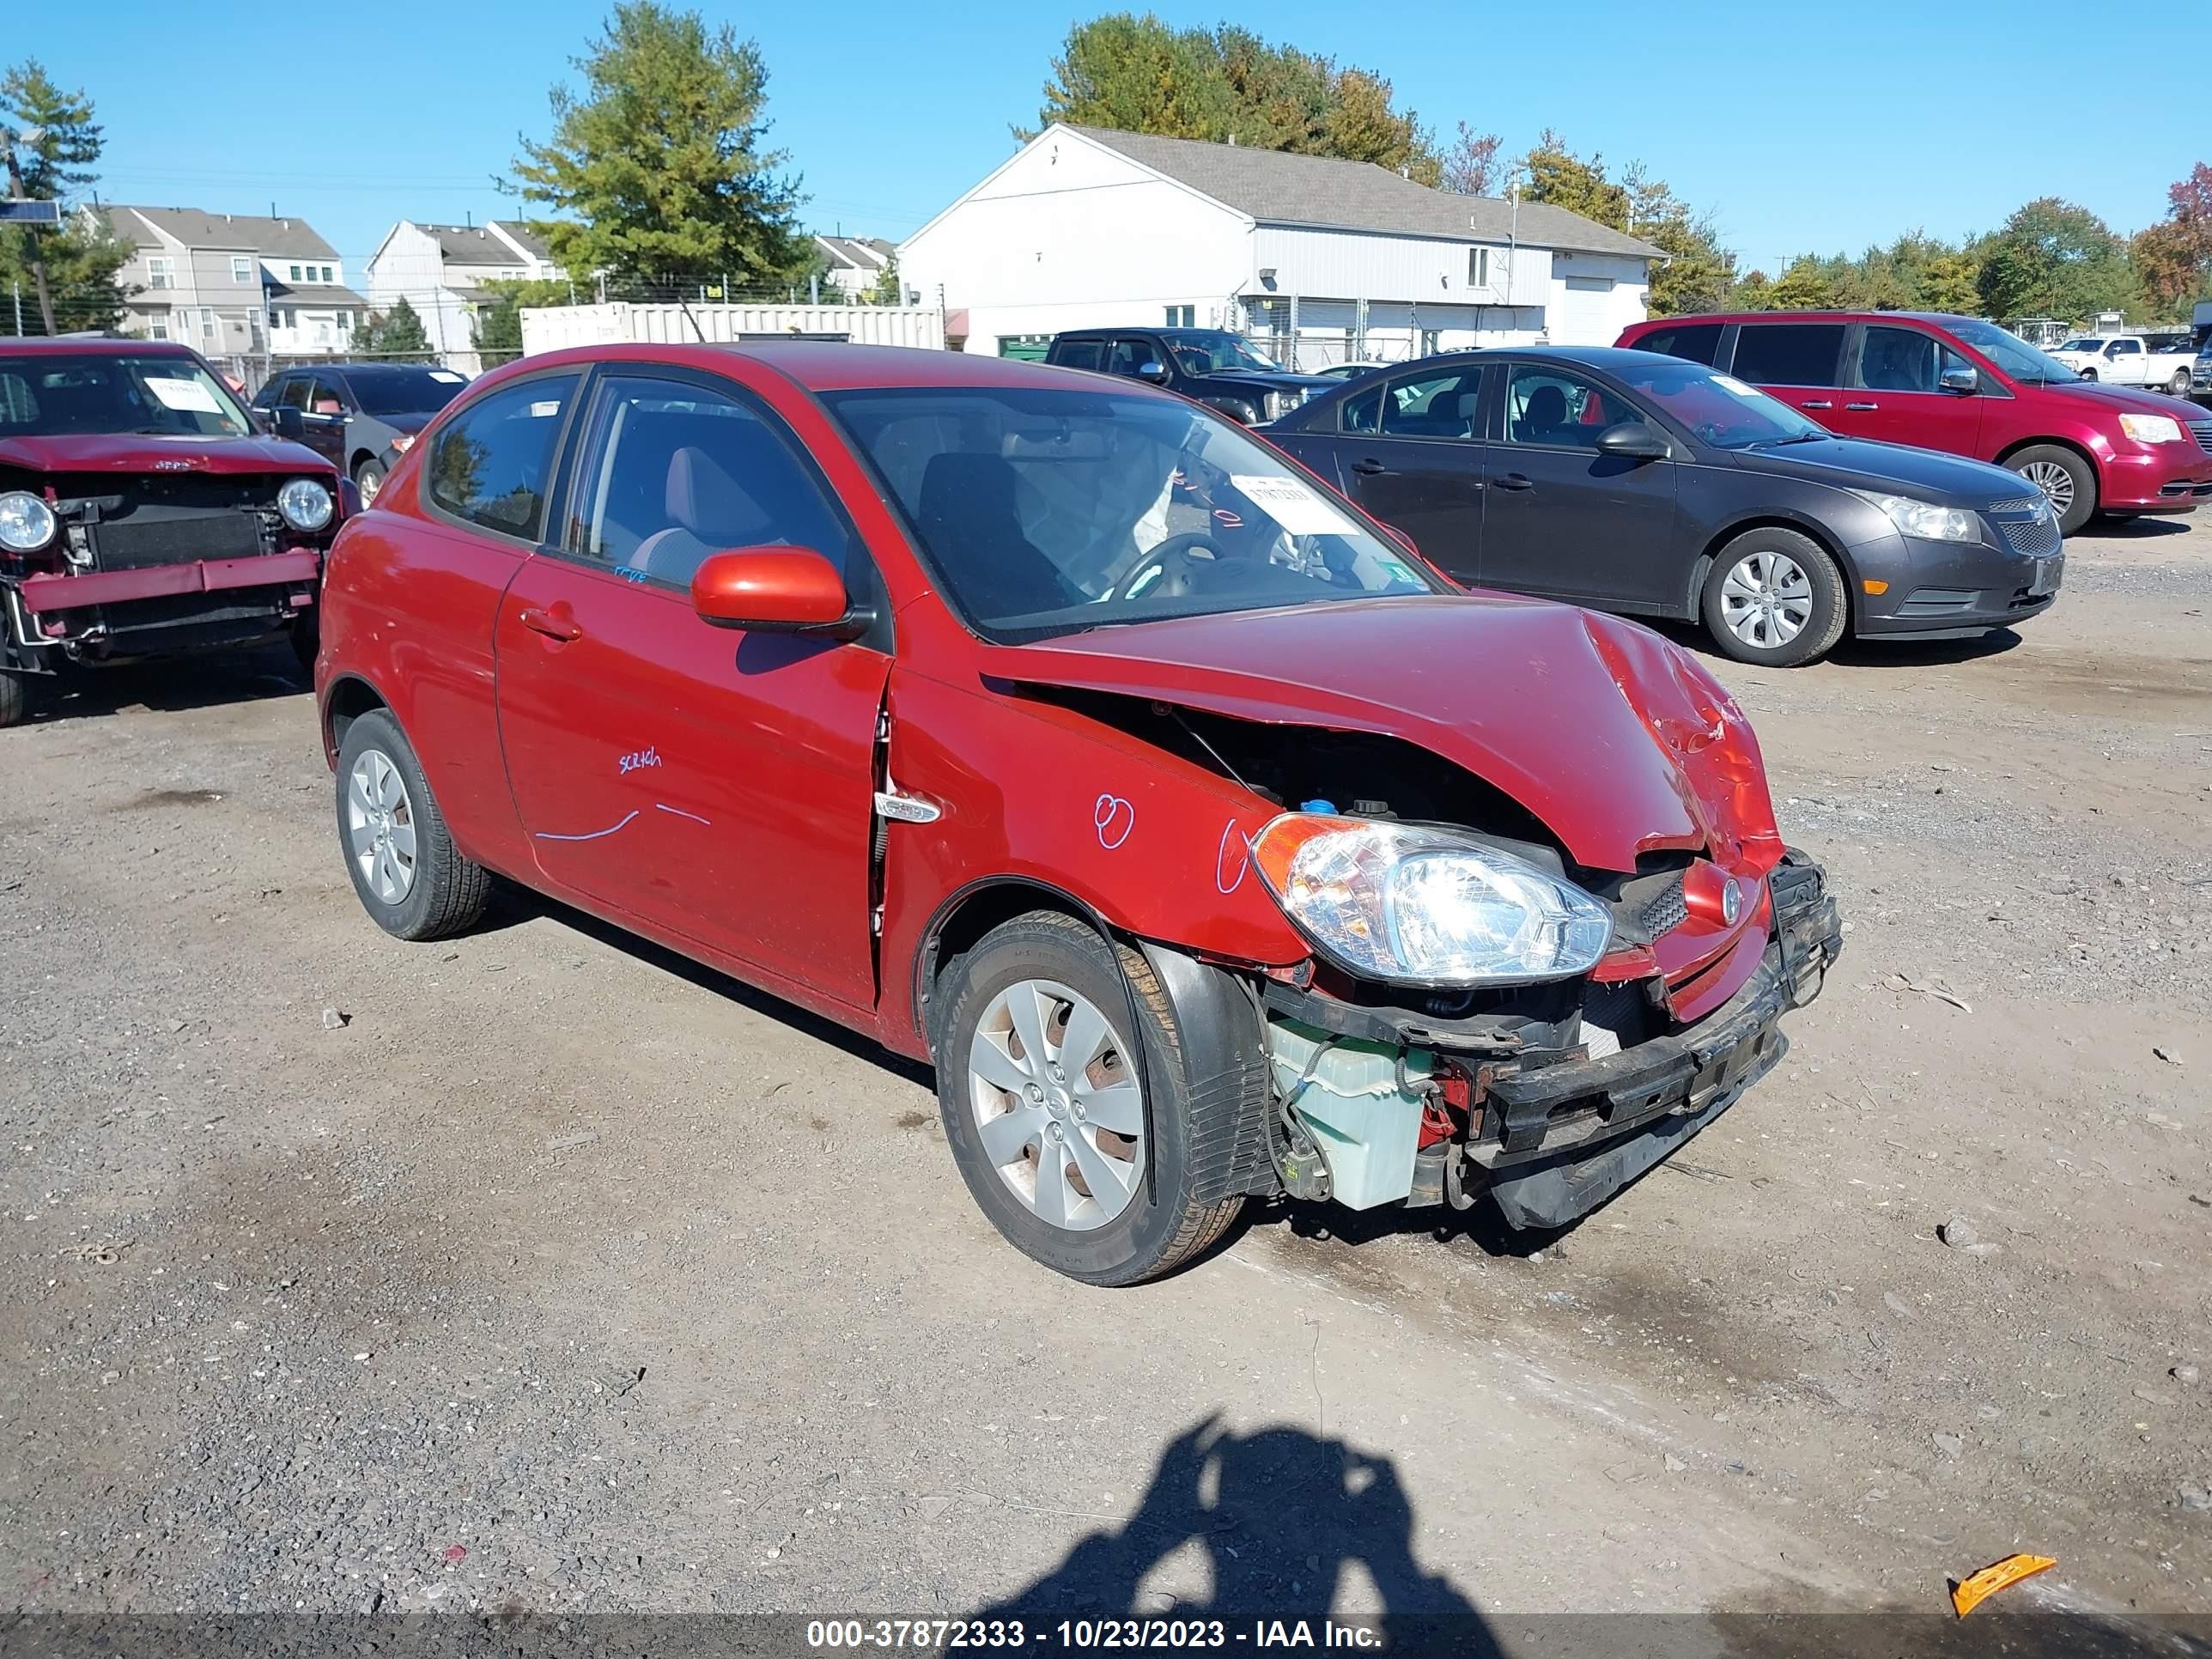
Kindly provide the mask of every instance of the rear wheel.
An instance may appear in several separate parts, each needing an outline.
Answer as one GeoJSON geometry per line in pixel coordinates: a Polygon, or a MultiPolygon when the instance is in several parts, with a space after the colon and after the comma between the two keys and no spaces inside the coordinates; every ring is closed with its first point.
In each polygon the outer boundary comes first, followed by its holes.
{"type": "Polygon", "coordinates": [[[2191,372],[2186,369],[2176,370],[2167,383],[2167,392],[2176,398],[2187,398],[2191,386],[2191,372]]]}
{"type": "Polygon", "coordinates": [[[1733,538],[1717,556],[1706,582],[1702,607],[1707,630],[1723,652],[1738,660],[1775,666],[1799,666],[1827,653],[1848,623],[1848,603],[1840,574],[1833,560],[1812,538],[1801,532],[1777,527],[1759,527],[1733,538]]]}
{"type": "Polygon", "coordinates": [[[482,914],[489,895],[489,874],[457,850],[411,746],[389,712],[380,708],[358,716],[348,727],[337,768],[337,821],[349,873],[363,907],[384,930],[404,939],[422,940],[442,937],[469,927],[482,914]]]}
{"type": "Polygon", "coordinates": [[[1169,1272],[1214,1242],[1238,1212],[1241,1198],[1202,1198],[1198,1192],[1203,1150],[1232,1132],[1239,1103],[1219,1088],[1194,1091],[1174,1012],[1142,955],[1110,944],[1085,923],[1062,914],[1036,911],[1003,924],[944,969],[937,1059],[939,1103],[948,1142],[970,1194],[1003,1237],[1040,1263],[1087,1284],[1123,1286],[1169,1272]]]}
{"type": "Polygon", "coordinates": [[[355,471],[354,478],[364,507],[372,505],[386,478],[386,470],[380,462],[372,458],[362,461],[355,471]]]}
{"type": "Polygon", "coordinates": [[[2093,367],[2086,367],[2078,371],[2080,377],[2085,380],[2094,382],[2099,380],[2099,372],[2093,367]]]}
{"type": "Polygon", "coordinates": [[[2034,485],[2050,501],[2063,533],[2070,537],[2082,528],[2098,510],[2098,483],[2090,463],[2075,451],[2055,445],[2037,445],[2022,450],[2009,457],[2005,465],[2034,485]]]}

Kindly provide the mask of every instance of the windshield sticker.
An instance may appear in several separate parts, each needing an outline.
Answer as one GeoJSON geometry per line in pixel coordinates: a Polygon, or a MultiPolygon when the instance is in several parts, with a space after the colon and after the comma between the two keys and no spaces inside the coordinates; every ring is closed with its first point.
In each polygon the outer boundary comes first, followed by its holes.
{"type": "Polygon", "coordinates": [[[1304,483],[1290,476],[1231,475],[1230,483],[1254,505],[1267,513],[1284,530],[1293,535],[1356,535],[1358,528],[1304,483]]]}
{"type": "Polygon", "coordinates": [[[1716,373],[1711,377],[1712,383],[1737,396],[1748,398],[1760,395],[1755,387],[1736,380],[1730,376],[1716,373]]]}
{"type": "Polygon", "coordinates": [[[223,412],[212,391],[197,380],[155,375],[148,377],[145,383],[157,399],[167,408],[175,410],[220,414],[223,412]]]}
{"type": "Polygon", "coordinates": [[[1134,814],[1131,802],[1109,793],[1099,794],[1094,806],[1094,823],[1101,845],[1108,850],[1115,850],[1125,842],[1133,828],[1134,814]]]}

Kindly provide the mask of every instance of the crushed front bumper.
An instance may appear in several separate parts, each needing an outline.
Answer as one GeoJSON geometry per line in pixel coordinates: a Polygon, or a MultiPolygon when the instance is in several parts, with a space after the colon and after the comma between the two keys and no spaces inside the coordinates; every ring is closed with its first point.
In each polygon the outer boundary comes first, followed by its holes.
{"type": "Polygon", "coordinates": [[[1588,1213],[1656,1164],[1738,1100],[1788,1050],[1779,1017],[1813,1000],[1842,946],[1840,923],[1820,866],[1792,848],[1769,878],[1775,921],[1759,968],[1729,1001],[1693,1025],[1602,1057],[1492,1075],[1486,1089],[1482,1130],[1466,1149],[1510,1224],[1518,1227],[1559,1227],[1588,1213]]]}

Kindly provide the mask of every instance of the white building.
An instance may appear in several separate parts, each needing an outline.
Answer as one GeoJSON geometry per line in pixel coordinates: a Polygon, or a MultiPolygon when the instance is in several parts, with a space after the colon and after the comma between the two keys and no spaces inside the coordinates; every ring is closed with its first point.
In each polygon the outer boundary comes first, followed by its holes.
{"type": "Polygon", "coordinates": [[[1644,319],[1649,269],[1660,250],[1560,208],[1437,191],[1369,163],[1054,124],[898,247],[904,286],[947,310],[947,338],[980,353],[1031,355],[1050,334],[1072,327],[1142,324],[1228,326],[1270,343],[1278,359],[1311,369],[1348,358],[1395,360],[1474,345],[1527,343],[1610,343],[1626,325],[1644,319]]]}
{"type": "Polygon", "coordinates": [[[896,257],[894,244],[882,239],[817,234],[813,240],[827,264],[826,285],[837,291],[828,298],[832,304],[842,300],[864,301],[873,293],[884,271],[896,257]]]}
{"type": "Polygon", "coordinates": [[[469,353],[476,343],[476,313],[490,296],[483,291],[487,284],[507,281],[558,279],[562,274],[543,242],[524,223],[496,221],[456,226],[403,221],[394,224],[367,263],[368,303],[381,314],[404,296],[420,317],[432,348],[453,363],[456,354],[469,353]]]}

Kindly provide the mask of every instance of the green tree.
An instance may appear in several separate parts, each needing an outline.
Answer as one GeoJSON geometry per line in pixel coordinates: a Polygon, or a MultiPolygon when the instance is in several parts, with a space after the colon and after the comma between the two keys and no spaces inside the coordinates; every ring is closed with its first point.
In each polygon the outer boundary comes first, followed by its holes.
{"type": "Polygon", "coordinates": [[[1735,255],[1721,247],[1717,226],[1711,212],[1698,213],[1638,163],[1626,169],[1620,182],[1631,198],[1629,228],[1637,237],[1662,250],[1667,261],[1651,267],[1647,306],[1651,316],[1682,315],[1721,308],[1727,303],[1735,283],[1735,255]]]}
{"type": "Polygon", "coordinates": [[[767,68],[757,46],[725,25],[711,28],[696,11],[675,12],[649,0],[617,3],[603,35],[574,64],[585,80],[581,95],[564,84],[550,91],[553,137],[543,144],[525,138],[514,169],[520,197],[562,216],[537,224],[556,258],[574,275],[602,271],[625,277],[717,281],[726,273],[745,286],[803,278],[813,250],[794,217],[802,198],[796,179],[781,176],[788,155],[765,148],[767,68]]]}
{"type": "Polygon", "coordinates": [[[1738,278],[1729,300],[1731,308],[1749,311],[1771,309],[1773,282],[1764,270],[1755,269],[1738,278]]]}
{"type": "Polygon", "coordinates": [[[370,314],[356,334],[354,349],[359,356],[395,361],[428,361],[432,354],[429,341],[420,316],[404,295],[396,299],[387,313],[370,314]]]}
{"type": "Polygon", "coordinates": [[[1176,29],[1153,15],[1121,12],[1102,16],[1072,27],[1052,64],[1036,128],[1014,130],[1024,140],[1054,121],[1373,162],[1432,185],[1441,178],[1442,161],[1414,112],[1396,109],[1389,81],[1230,25],[1176,29]]]}
{"type": "Polygon", "coordinates": [[[896,306],[905,304],[904,289],[895,255],[887,260],[876,282],[866,295],[866,303],[880,306],[896,306]]]}
{"type": "Polygon", "coordinates": [[[1915,306],[1939,312],[1963,314],[1972,313],[1978,303],[1983,258],[1970,248],[1945,252],[1930,260],[1920,274],[1915,306]]]}
{"type": "Polygon", "coordinates": [[[1797,258],[1772,284],[1765,302],[1768,308],[1785,310],[1830,309],[1837,303],[1830,270],[1818,257],[1808,255],[1797,258]]]}
{"type": "Polygon", "coordinates": [[[38,138],[12,147],[8,193],[63,204],[64,221],[59,228],[16,226],[0,230],[0,287],[30,280],[44,333],[111,328],[121,320],[125,296],[116,275],[131,254],[100,214],[71,211],[94,181],[104,141],[91,101],[81,92],[64,91],[36,59],[13,66],[0,82],[0,126],[14,131],[38,129],[38,138]]]}
{"type": "Polygon", "coordinates": [[[483,289],[493,296],[489,302],[479,305],[474,317],[474,344],[480,354],[503,362],[522,356],[523,345],[520,314],[523,308],[562,306],[574,303],[574,290],[568,283],[560,279],[526,280],[498,281],[484,284],[483,289]]]}
{"type": "Polygon", "coordinates": [[[1631,190],[1607,179],[1601,155],[1593,154],[1587,161],[1572,153],[1557,132],[1547,128],[1522,160],[1528,179],[1524,192],[1526,199],[1565,209],[1620,231],[1628,231],[1633,203],[1631,190]]]}
{"type": "Polygon", "coordinates": [[[2105,310],[2127,310],[2139,291],[2124,243],[2094,213],[2049,196],[2029,203],[2015,211],[1992,239],[1978,283],[1979,297],[1989,315],[2001,321],[2032,316],[2046,316],[2076,323],[2105,310]]]}

